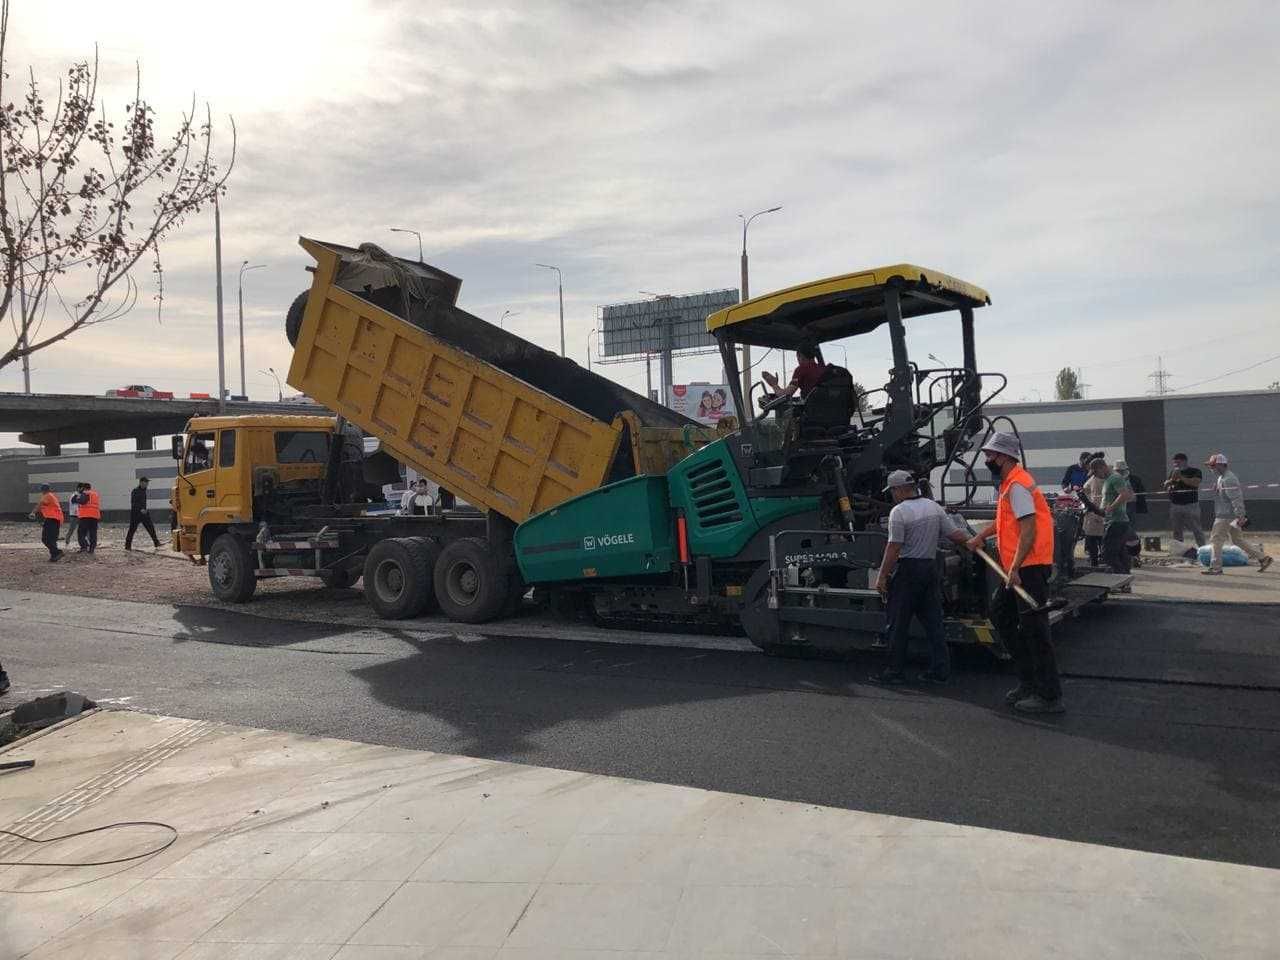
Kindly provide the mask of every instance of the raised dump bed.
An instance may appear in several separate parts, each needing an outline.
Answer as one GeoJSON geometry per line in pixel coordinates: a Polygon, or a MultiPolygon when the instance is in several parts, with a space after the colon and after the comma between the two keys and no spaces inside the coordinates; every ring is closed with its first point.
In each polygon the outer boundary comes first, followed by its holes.
{"type": "Polygon", "coordinates": [[[459,281],[427,265],[391,257],[376,247],[352,248],[303,238],[300,243],[317,260],[311,290],[292,309],[289,330],[296,349],[287,379],[290,385],[377,437],[394,456],[470,502],[517,522],[611,481],[646,472],[659,472],[715,435],[693,421],[455,307],[459,281]]]}

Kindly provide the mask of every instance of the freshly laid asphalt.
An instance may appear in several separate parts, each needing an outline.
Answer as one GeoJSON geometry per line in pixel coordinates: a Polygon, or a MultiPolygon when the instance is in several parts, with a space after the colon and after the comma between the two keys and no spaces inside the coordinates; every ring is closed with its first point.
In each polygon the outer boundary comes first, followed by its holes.
{"type": "Polygon", "coordinates": [[[0,590],[0,657],[15,683],[7,704],[56,689],[75,689],[108,705],[412,748],[419,748],[994,828],[1167,853],[1280,867],[1280,630],[1276,608],[1120,601],[1087,610],[1058,633],[1068,713],[1044,720],[1013,715],[1002,704],[1011,676],[980,654],[961,657],[948,688],[880,688],[866,682],[881,664],[871,657],[849,663],[778,660],[742,650],[600,641],[600,633],[567,624],[561,637],[455,633],[435,621],[358,627],[274,620],[222,610],[118,602],[0,590]]]}

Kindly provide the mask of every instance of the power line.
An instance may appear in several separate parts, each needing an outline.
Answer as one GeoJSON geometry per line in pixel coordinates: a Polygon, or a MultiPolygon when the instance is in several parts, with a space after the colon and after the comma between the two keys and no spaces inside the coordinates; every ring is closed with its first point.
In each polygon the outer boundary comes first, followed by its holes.
{"type": "Polygon", "coordinates": [[[1245,367],[1230,371],[1225,373],[1174,389],[1179,390],[1185,390],[1241,373],[1249,371],[1266,364],[1280,360],[1280,353],[1245,367]]]}

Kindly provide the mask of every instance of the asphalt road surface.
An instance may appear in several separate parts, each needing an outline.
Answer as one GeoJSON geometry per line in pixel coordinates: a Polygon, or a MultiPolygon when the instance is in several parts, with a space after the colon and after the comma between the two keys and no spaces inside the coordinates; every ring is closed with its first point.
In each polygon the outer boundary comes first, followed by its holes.
{"type": "Polygon", "coordinates": [[[74,689],[107,704],[182,716],[506,760],[959,823],[1198,857],[1280,867],[1275,811],[1280,807],[1280,616],[1269,608],[1118,602],[1091,610],[1059,634],[1068,714],[1038,720],[1012,715],[1001,703],[1011,677],[981,657],[964,657],[948,689],[878,688],[865,681],[881,665],[873,657],[848,663],[777,660],[739,649],[602,642],[594,631],[566,625],[563,637],[444,632],[438,623],[363,627],[282,621],[206,608],[138,604],[0,590],[0,658],[15,681],[9,704],[52,689],[74,689]]]}

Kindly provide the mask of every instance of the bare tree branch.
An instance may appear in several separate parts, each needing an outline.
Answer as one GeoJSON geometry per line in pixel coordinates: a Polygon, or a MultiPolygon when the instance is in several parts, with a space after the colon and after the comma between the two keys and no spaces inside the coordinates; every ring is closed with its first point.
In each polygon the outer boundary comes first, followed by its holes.
{"type": "Polygon", "coordinates": [[[167,236],[224,191],[235,161],[237,143],[235,123],[231,121],[230,155],[224,171],[213,159],[214,125],[207,104],[203,124],[196,127],[197,98],[169,137],[157,137],[154,108],[143,98],[141,65],[135,65],[135,92],[118,127],[98,100],[99,56],[73,63],[60,80],[51,104],[46,104],[42,84],[30,68],[21,102],[7,103],[9,0],[0,0],[0,245],[5,257],[0,272],[0,313],[8,317],[14,344],[0,350],[0,368],[67,338],[77,330],[118,319],[136,308],[142,289],[133,273],[144,256],[149,256],[156,287],[157,319],[162,317],[164,282],[160,245],[167,236]],[[44,332],[49,299],[56,299],[64,319],[54,331],[44,332]]]}

